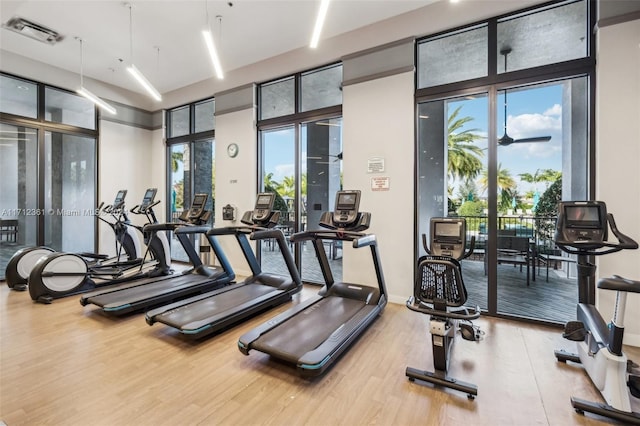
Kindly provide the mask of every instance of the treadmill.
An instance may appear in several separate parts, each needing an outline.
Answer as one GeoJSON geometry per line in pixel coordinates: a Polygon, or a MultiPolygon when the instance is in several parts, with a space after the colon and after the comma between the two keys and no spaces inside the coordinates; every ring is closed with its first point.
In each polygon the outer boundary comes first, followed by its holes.
{"type": "Polygon", "coordinates": [[[210,335],[260,312],[291,300],[293,295],[302,289],[301,279],[283,233],[280,229],[273,229],[278,223],[280,212],[273,211],[275,193],[260,193],[257,197],[254,210],[246,212],[240,222],[246,225],[211,229],[207,233],[208,238],[215,239],[220,236],[234,235],[253,274],[243,282],[176,302],[147,312],[146,320],[149,325],[159,322],[174,328],[187,337],[195,339],[210,335]],[[275,239],[279,247],[289,272],[289,276],[277,275],[263,272],[248,241],[247,236],[252,240],[275,239]]]}
{"type": "Polygon", "coordinates": [[[220,263],[221,267],[204,266],[189,236],[198,236],[206,233],[210,228],[205,225],[212,213],[205,209],[208,194],[196,194],[190,208],[182,213],[179,223],[150,224],[143,228],[145,234],[148,233],[152,236],[161,231],[173,231],[186,253],[193,267],[180,274],[167,277],[151,278],[135,281],[84,294],[79,301],[84,306],[91,304],[98,306],[107,314],[122,315],[173,302],[200,293],[213,290],[229,284],[234,280],[235,275],[228,261],[217,241],[209,239],[212,249],[220,263]]]}
{"type": "Polygon", "coordinates": [[[370,225],[370,213],[359,212],[360,191],[338,191],[336,198],[335,211],[322,213],[320,225],[328,230],[307,231],[294,234],[291,238],[292,242],[312,241],[326,283],[318,295],[306,300],[241,336],[238,342],[239,350],[247,356],[252,348],[288,363],[295,364],[299,373],[305,377],[319,376],[328,368],[382,312],[387,302],[387,293],[381,266],[375,235],[362,233],[370,225]],[[378,285],[373,286],[334,281],[322,240],[349,241],[355,249],[370,247],[378,285]]]}

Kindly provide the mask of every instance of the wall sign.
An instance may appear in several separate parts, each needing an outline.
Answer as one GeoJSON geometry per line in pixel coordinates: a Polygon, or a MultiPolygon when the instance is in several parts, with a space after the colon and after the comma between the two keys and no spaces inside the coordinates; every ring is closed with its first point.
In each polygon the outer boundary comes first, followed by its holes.
{"type": "Polygon", "coordinates": [[[376,157],[368,159],[367,170],[368,173],[379,173],[384,172],[385,168],[385,163],[384,158],[376,157]]]}
{"type": "Polygon", "coordinates": [[[390,177],[372,177],[371,180],[371,190],[374,191],[388,191],[390,188],[390,177]]]}

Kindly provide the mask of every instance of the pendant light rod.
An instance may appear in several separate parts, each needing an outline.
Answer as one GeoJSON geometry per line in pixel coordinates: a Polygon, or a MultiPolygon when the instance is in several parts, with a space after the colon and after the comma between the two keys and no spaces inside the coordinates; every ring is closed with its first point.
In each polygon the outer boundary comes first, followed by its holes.
{"type": "MultiPolygon", "coordinates": [[[[202,31],[202,34],[216,75],[218,79],[224,79],[224,73],[222,68],[214,39],[209,17],[208,4],[208,0],[205,0],[205,12],[206,21],[205,30],[202,31]]],[[[219,33],[218,42],[221,38],[221,32],[222,18],[221,14],[216,16],[219,24],[219,33]]]]}
{"type": "Polygon", "coordinates": [[[319,43],[319,40],[326,17],[328,10],[330,0],[321,0],[321,2],[315,24],[310,44],[310,47],[316,49],[319,43]]]}
{"type": "Polygon", "coordinates": [[[83,40],[79,37],[75,37],[79,41],[80,47],[80,57],[81,61],[80,66],[80,88],[75,92],[84,97],[92,102],[100,108],[112,114],[116,114],[117,112],[115,108],[104,101],[100,98],[89,91],[84,87],[83,76],[83,67],[84,63],[83,50],[83,40]]]}
{"type": "Polygon", "coordinates": [[[134,64],[133,57],[133,26],[132,3],[125,3],[125,6],[129,8],[129,19],[130,41],[130,65],[127,70],[138,82],[148,93],[151,97],[157,101],[161,101],[162,97],[160,93],[150,82],[134,64]]]}

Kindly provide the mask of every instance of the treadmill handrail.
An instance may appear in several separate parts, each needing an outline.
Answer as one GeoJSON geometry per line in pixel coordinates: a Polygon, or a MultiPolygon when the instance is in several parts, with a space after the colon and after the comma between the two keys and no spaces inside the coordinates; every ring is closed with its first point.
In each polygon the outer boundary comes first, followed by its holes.
{"type": "Polygon", "coordinates": [[[234,235],[239,233],[244,234],[250,234],[254,232],[263,228],[256,226],[234,226],[232,227],[211,228],[207,231],[207,235],[213,236],[228,235],[234,235]]]}
{"type": "Polygon", "coordinates": [[[322,230],[304,231],[296,233],[290,236],[290,241],[295,242],[320,239],[348,241],[356,240],[362,237],[366,237],[373,234],[366,234],[359,232],[347,231],[343,231],[339,230],[322,230]]]}
{"type": "Polygon", "coordinates": [[[171,231],[178,232],[186,234],[195,233],[204,233],[211,229],[207,226],[197,225],[191,225],[187,223],[170,222],[168,223],[148,224],[143,227],[144,232],[171,231]],[[188,230],[181,230],[184,228],[188,228],[188,230]]]}

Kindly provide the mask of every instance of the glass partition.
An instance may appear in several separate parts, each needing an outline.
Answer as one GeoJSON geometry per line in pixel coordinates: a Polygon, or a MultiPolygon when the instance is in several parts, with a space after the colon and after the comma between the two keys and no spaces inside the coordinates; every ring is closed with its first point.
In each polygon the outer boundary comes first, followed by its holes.
{"type": "Polygon", "coordinates": [[[37,118],[38,112],[38,88],[36,84],[28,81],[4,75],[0,75],[0,93],[3,93],[0,97],[0,112],[31,118],[37,118]]]}
{"type": "Polygon", "coordinates": [[[96,116],[94,103],[83,97],[64,91],[53,88],[45,87],[45,120],[50,122],[64,124],[94,130],[96,129],[96,116]]]}

